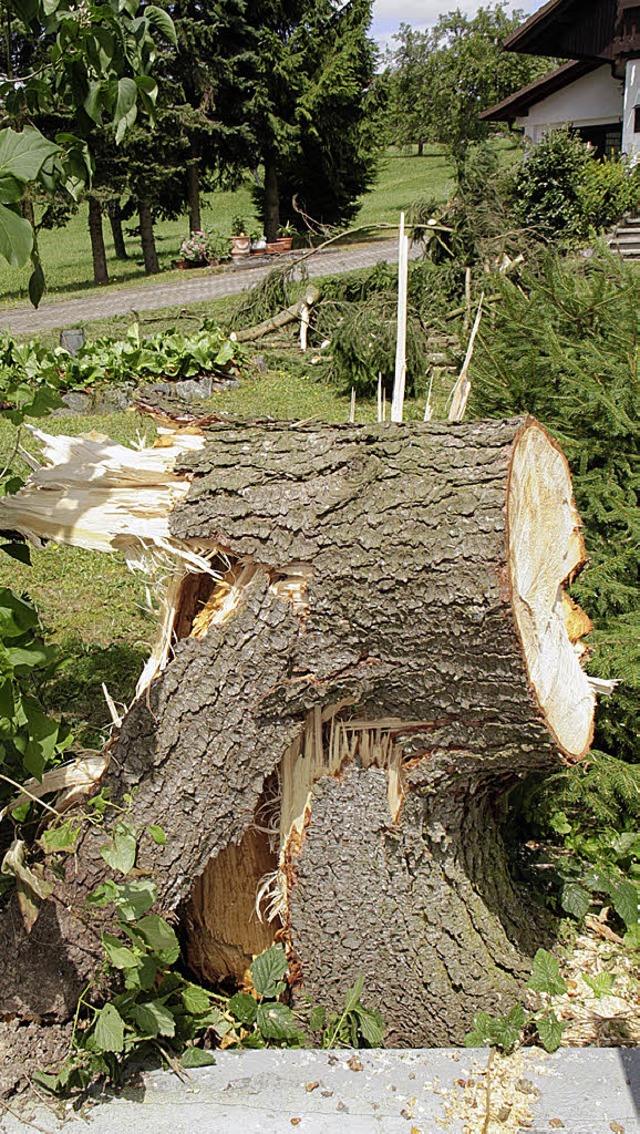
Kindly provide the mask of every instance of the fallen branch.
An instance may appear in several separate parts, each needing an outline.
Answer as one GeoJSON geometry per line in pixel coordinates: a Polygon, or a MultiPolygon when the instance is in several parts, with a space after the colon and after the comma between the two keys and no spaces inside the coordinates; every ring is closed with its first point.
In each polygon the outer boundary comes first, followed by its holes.
{"type": "Polygon", "coordinates": [[[304,308],[309,309],[320,297],[320,291],[313,285],[309,285],[304,294],[297,302],[273,316],[252,327],[236,332],[236,341],[241,342],[252,342],[289,324],[301,318],[304,308]]]}

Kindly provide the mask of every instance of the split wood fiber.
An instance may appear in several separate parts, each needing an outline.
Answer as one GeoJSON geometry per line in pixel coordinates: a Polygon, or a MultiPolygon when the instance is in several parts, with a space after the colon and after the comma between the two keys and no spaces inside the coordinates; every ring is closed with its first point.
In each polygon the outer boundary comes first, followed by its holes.
{"type": "MultiPolygon", "coordinates": [[[[179,458],[175,474],[190,479],[192,487],[170,516],[171,537],[179,546],[216,547],[226,568],[178,597],[174,656],[126,716],[104,782],[116,802],[134,789],[132,823],[159,823],[168,835],[165,846],[143,843],[139,865],[159,882],[159,909],[181,917],[192,970],[208,979],[242,974],[252,952],[277,936],[286,945],[296,982],[294,995],[335,1007],[360,973],[364,977],[367,1002],[383,1011],[389,1044],[415,1046],[460,1043],[477,1009],[503,1008],[519,996],[548,921],[511,879],[501,833],[505,794],[525,776],[582,757],[590,744],[595,697],[580,667],[580,637],[566,625],[590,625],[563,597],[563,583],[579,569],[584,553],[566,460],[534,419],[497,422],[355,426],[213,423],[203,451],[179,458]]],[[[30,1017],[68,1013],[100,947],[80,908],[84,892],[103,877],[105,833],[88,830],[55,903],[45,901],[29,937],[12,907],[0,922],[0,949],[8,960],[0,1008],[30,1017]],[[47,981],[36,979],[46,957],[47,981]]]]}

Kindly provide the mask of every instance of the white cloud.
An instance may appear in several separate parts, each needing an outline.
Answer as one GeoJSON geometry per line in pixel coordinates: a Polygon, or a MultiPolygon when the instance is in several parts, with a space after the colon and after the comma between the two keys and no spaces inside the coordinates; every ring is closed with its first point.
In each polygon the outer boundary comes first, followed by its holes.
{"type": "Polygon", "coordinates": [[[466,13],[474,13],[480,5],[477,0],[455,0],[448,6],[445,0],[375,0],[374,7],[374,20],[390,20],[397,24],[401,22],[423,25],[434,23],[442,12],[459,7],[466,13]]]}

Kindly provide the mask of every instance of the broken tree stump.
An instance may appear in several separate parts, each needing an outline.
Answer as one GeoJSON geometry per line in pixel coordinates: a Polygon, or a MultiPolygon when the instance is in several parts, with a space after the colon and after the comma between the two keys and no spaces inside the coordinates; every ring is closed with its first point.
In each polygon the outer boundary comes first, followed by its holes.
{"type": "MultiPolygon", "coordinates": [[[[335,1007],[359,974],[364,976],[367,1003],[383,1012],[390,1046],[460,1044],[476,1010],[511,1006],[526,978],[545,923],[531,896],[513,883],[501,831],[507,793],[526,776],[583,758],[591,744],[595,696],[580,665],[581,639],[591,624],[562,591],[584,562],[585,552],[566,459],[535,419],[464,424],[345,426],[213,423],[202,451],[178,458],[175,475],[191,479],[190,491],[173,506],[169,529],[178,546],[213,556],[219,575],[184,574],[172,611],[175,644],[168,664],[127,713],[104,782],[116,801],[133,790],[132,822],[163,826],[167,845],[143,844],[139,865],[159,882],[159,910],[181,918],[189,967],[205,982],[242,976],[252,956],[277,938],[286,945],[295,995],[335,1007]]],[[[11,909],[0,922],[0,946],[10,959],[0,1002],[3,1012],[63,1018],[96,956],[97,938],[81,908],[82,895],[104,875],[104,832],[87,831],[54,906],[47,900],[28,938],[11,909]],[[45,992],[25,975],[43,965],[43,943],[50,975],[45,992]]]]}

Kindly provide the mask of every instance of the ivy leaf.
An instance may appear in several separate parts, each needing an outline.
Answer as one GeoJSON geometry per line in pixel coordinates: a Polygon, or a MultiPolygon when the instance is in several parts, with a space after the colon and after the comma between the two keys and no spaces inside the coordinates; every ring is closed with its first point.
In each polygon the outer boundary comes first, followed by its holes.
{"type": "Polygon", "coordinates": [[[163,846],[166,844],[166,835],[162,827],[155,825],[149,825],[148,830],[154,843],[163,846]]]}
{"type": "Polygon", "coordinates": [[[59,826],[49,828],[44,831],[40,841],[46,853],[52,853],[64,851],[71,851],[75,845],[81,828],[80,824],[68,819],[59,826]]]}
{"type": "Polygon", "coordinates": [[[558,1019],[553,1011],[539,1014],[535,1017],[537,1030],[540,1041],[547,1052],[552,1053],[556,1051],[560,1047],[563,1033],[568,1025],[558,1019]]]}
{"type": "Polygon", "coordinates": [[[170,1009],[159,1000],[153,1000],[142,1003],[134,1004],[131,1010],[131,1016],[144,1034],[154,1038],[159,1034],[164,1036],[173,1037],[175,1033],[175,1018],[170,1009]]]}
{"type": "Polygon", "coordinates": [[[151,879],[134,879],[117,887],[118,893],[114,900],[115,907],[120,918],[128,922],[138,919],[152,907],[157,895],[157,887],[151,879]]]}
{"type": "Polygon", "coordinates": [[[558,961],[550,953],[543,949],[539,949],[535,955],[532,972],[528,987],[533,990],[551,995],[561,995],[567,991],[567,985],[560,974],[558,961]]]}
{"type": "Polygon", "coordinates": [[[181,1058],[181,1063],[184,1068],[193,1068],[213,1065],[216,1061],[213,1052],[197,1047],[191,1046],[186,1049],[181,1058]]]}
{"type": "Polygon", "coordinates": [[[180,954],[180,948],[177,936],[172,928],[163,918],[156,914],[149,914],[138,922],[135,928],[136,932],[142,937],[152,951],[163,963],[171,965],[177,960],[180,954]]]}
{"type": "Polygon", "coordinates": [[[260,996],[272,999],[278,996],[285,989],[282,979],[286,973],[288,965],[283,945],[277,944],[255,958],[250,967],[251,978],[256,991],[260,996]]]}
{"type": "Polygon", "coordinates": [[[291,1010],[285,1005],[275,1001],[275,1003],[261,1004],[258,1008],[256,1023],[261,1034],[265,1039],[284,1040],[292,1040],[300,1038],[300,1033],[291,1010]]]}
{"type": "Polygon", "coordinates": [[[99,1051],[118,1053],[124,1050],[124,1021],[115,1007],[112,1003],[107,1003],[98,1013],[91,1036],[92,1042],[99,1051]]]}
{"type": "Polygon", "coordinates": [[[126,876],[134,866],[137,852],[137,843],[133,829],[127,824],[119,822],[114,829],[111,843],[101,848],[100,853],[107,865],[126,876]]]}
{"type": "Polygon", "coordinates": [[[237,993],[229,999],[229,1009],[235,1018],[242,1024],[250,1027],[256,1020],[258,1009],[257,1003],[253,997],[246,993],[237,993]]]}

